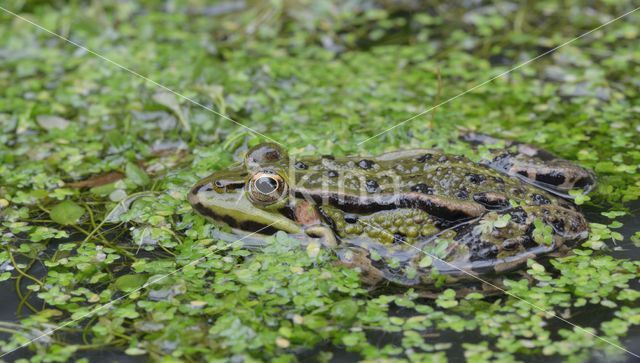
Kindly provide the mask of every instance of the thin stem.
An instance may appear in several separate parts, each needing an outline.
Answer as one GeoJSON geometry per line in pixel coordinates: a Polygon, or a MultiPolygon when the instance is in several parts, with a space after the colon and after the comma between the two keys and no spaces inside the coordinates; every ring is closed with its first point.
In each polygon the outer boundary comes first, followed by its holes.
{"type": "Polygon", "coordinates": [[[14,267],[19,274],[33,281],[39,285],[44,286],[43,282],[36,278],[26,273],[21,269],[20,268],[15,260],[10,248],[7,246],[6,250],[7,250],[10,259],[14,267]]]}

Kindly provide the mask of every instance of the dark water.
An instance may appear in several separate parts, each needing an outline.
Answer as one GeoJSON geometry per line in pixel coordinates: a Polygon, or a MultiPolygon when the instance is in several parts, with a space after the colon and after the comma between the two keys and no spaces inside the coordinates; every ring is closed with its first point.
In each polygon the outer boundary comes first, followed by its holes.
{"type": "MultiPolygon", "coordinates": [[[[621,242],[608,253],[617,258],[624,258],[634,260],[640,259],[640,248],[635,247],[629,239],[638,229],[640,225],[640,201],[630,204],[631,214],[618,219],[625,225],[618,230],[625,236],[625,240],[621,242]]],[[[461,344],[483,341],[484,337],[475,332],[438,331],[438,336],[431,339],[430,343],[448,342],[453,344],[447,355],[449,362],[465,362],[461,344]]],[[[11,322],[19,322],[20,318],[17,313],[24,315],[30,313],[24,306],[21,312],[17,311],[20,302],[15,289],[15,280],[0,282],[0,291],[2,291],[2,304],[0,308],[0,321],[11,322]]],[[[86,357],[91,361],[110,362],[145,362],[148,358],[129,356],[117,349],[105,349],[94,351],[84,351],[77,354],[77,358],[86,357]]],[[[571,319],[572,323],[585,327],[598,326],[601,322],[611,318],[612,314],[609,310],[598,306],[584,308],[576,313],[571,319]]],[[[301,361],[311,360],[319,351],[331,351],[334,355],[332,362],[353,362],[359,360],[359,355],[346,351],[342,348],[327,344],[298,355],[301,361]]],[[[370,335],[371,342],[379,346],[401,343],[402,334],[382,332],[370,335]]],[[[622,344],[628,349],[636,352],[640,347],[640,326],[632,326],[625,338],[621,339],[622,344]]],[[[556,357],[534,356],[521,356],[520,359],[526,362],[541,362],[548,363],[563,362],[562,358],[556,357]]],[[[584,209],[584,213],[589,221],[607,223],[608,219],[600,215],[601,209],[584,209]]],[[[25,347],[3,358],[7,361],[14,361],[20,358],[29,358],[33,353],[25,347]]],[[[598,363],[611,362],[611,357],[606,356],[600,352],[595,352],[589,362],[598,363]]],[[[391,309],[391,314],[398,316],[408,316],[412,315],[412,310],[400,308],[391,309]]],[[[41,264],[36,263],[30,271],[32,275],[40,277],[46,272],[41,264]]],[[[567,324],[559,320],[549,320],[550,329],[559,328],[566,328],[567,324]]],[[[637,358],[627,354],[616,361],[631,363],[640,362],[637,358]]],[[[41,307],[42,303],[33,295],[28,301],[36,307],[41,307]]],[[[640,281],[635,280],[633,288],[640,289],[640,281]]],[[[27,279],[23,284],[23,290],[30,283],[27,279]]],[[[6,337],[6,334],[0,334],[0,338],[6,337]]]]}

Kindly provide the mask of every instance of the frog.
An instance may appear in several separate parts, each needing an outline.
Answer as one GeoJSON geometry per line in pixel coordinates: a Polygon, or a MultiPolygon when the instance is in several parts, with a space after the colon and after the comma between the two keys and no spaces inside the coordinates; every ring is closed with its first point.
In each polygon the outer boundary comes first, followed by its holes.
{"type": "Polygon", "coordinates": [[[522,269],[530,260],[564,255],[589,235],[589,225],[573,200],[573,189],[588,194],[596,185],[595,173],[531,144],[505,140],[481,134],[467,133],[460,137],[475,149],[486,146],[479,160],[473,161],[466,156],[447,154],[438,149],[413,149],[392,151],[375,156],[291,156],[280,144],[261,143],[248,150],[242,160],[224,170],[216,171],[196,183],[189,192],[188,199],[194,210],[208,219],[228,225],[236,234],[268,236],[281,231],[332,250],[340,264],[357,271],[363,283],[372,287],[387,286],[422,289],[460,284],[477,280],[494,279],[522,269]]]}

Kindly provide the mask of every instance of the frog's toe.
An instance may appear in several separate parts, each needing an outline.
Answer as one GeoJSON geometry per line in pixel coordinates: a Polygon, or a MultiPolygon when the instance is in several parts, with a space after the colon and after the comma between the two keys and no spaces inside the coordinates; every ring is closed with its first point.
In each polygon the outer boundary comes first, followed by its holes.
{"type": "Polygon", "coordinates": [[[307,237],[318,239],[322,245],[332,248],[336,247],[338,245],[338,241],[333,231],[330,227],[323,225],[313,225],[304,227],[304,232],[307,237]]]}
{"type": "Polygon", "coordinates": [[[340,264],[348,268],[353,268],[358,270],[360,274],[360,278],[363,283],[370,286],[375,286],[387,279],[382,271],[373,265],[372,261],[369,255],[369,252],[364,249],[357,247],[343,247],[345,248],[340,248],[336,251],[338,258],[340,264]]]}

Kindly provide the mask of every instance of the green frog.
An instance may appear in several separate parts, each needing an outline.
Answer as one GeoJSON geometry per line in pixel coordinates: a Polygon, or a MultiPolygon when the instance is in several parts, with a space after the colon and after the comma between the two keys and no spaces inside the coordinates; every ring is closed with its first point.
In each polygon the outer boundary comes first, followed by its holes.
{"type": "Polygon", "coordinates": [[[215,221],[222,221],[238,231],[270,234],[280,231],[321,242],[322,246],[334,249],[341,263],[359,270],[363,282],[373,286],[388,284],[398,287],[421,287],[472,280],[479,276],[495,276],[519,269],[530,259],[565,252],[588,235],[588,223],[571,200],[570,190],[581,189],[585,194],[595,186],[595,178],[592,172],[531,145],[501,140],[478,134],[467,134],[463,138],[473,146],[496,144],[505,145],[479,162],[433,149],[402,150],[371,157],[350,156],[336,157],[330,155],[293,158],[281,147],[272,143],[259,144],[248,151],[243,161],[223,171],[217,171],[197,183],[189,192],[189,201],[197,212],[215,221]]]}

